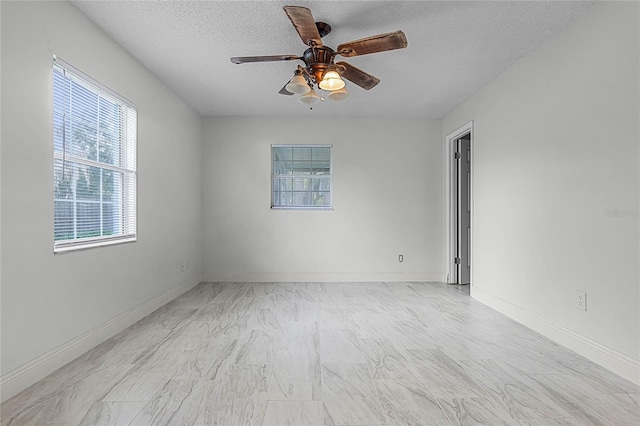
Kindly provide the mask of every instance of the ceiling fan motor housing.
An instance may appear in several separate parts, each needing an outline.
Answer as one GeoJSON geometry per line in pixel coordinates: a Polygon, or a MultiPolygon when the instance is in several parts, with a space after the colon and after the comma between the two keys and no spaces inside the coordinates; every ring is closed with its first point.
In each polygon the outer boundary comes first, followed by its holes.
{"type": "Polygon", "coordinates": [[[319,47],[312,47],[306,50],[303,55],[303,59],[307,67],[306,67],[310,74],[313,75],[317,83],[319,83],[326,72],[329,71],[334,59],[335,54],[334,50],[326,46],[321,46],[319,47]]]}

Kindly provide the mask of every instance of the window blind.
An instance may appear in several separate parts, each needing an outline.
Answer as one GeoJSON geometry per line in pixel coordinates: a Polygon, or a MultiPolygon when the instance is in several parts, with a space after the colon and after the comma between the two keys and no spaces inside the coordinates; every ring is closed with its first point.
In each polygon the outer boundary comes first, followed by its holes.
{"type": "Polygon", "coordinates": [[[136,240],[136,201],[137,180],[136,176],[137,112],[133,104],[58,58],[53,59],[53,125],[54,169],[54,252],[58,252],[136,240]]]}

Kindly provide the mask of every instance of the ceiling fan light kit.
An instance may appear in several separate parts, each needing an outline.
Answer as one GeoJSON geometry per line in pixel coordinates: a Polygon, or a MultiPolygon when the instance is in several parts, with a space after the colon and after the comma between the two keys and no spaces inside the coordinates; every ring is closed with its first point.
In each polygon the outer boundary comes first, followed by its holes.
{"type": "Polygon", "coordinates": [[[287,91],[296,94],[304,94],[310,91],[309,85],[304,77],[296,70],[296,74],[289,82],[285,87],[287,91]]]}
{"type": "Polygon", "coordinates": [[[302,40],[309,48],[304,51],[303,56],[289,55],[256,56],[244,57],[231,57],[231,63],[238,64],[260,62],[300,60],[304,62],[305,66],[298,65],[293,78],[277,93],[289,96],[300,93],[300,102],[311,105],[325,99],[318,96],[313,87],[328,91],[328,99],[336,101],[341,101],[349,99],[350,95],[346,89],[344,79],[348,80],[368,91],[379,83],[379,79],[343,61],[334,63],[335,55],[350,57],[398,49],[406,48],[408,44],[405,34],[401,31],[381,34],[341,44],[334,50],[322,44],[322,38],[331,32],[331,28],[328,24],[315,21],[309,8],[298,6],[284,6],[284,10],[302,40]]]}
{"type": "Polygon", "coordinates": [[[299,101],[305,104],[310,105],[314,104],[321,101],[321,99],[317,94],[313,88],[310,88],[310,90],[299,98],[299,101]]]}
{"type": "Polygon", "coordinates": [[[324,90],[331,91],[337,90],[341,89],[345,87],[345,83],[337,72],[333,70],[329,70],[324,74],[322,79],[319,84],[319,87],[324,90]]]}
{"type": "Polygon", "coordinates": [[[343,86],[343,88],[333,91],[328,94],[328,99],[334,101],[343,101],[349,99],[351,95],[350,95],[348,91],[343,86]]]}

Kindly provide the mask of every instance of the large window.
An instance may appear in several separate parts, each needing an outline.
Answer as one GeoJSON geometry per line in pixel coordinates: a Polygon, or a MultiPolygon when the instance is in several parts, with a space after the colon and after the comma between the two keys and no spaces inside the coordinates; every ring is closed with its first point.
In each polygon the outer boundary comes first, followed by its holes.
{"type": "Polygon", "coordinates": [[[54,252],[58,252],[121,242],[136,240],[136,141],[137,111],[131,103],[75,69],[58,58],[54,58],[53,71],[54,217],[54,252]]]}
{"type": "Polygon", "coordinates": [[[272,145],[272,208],[332,209],[332,172],[331,145],[272,145]]]}

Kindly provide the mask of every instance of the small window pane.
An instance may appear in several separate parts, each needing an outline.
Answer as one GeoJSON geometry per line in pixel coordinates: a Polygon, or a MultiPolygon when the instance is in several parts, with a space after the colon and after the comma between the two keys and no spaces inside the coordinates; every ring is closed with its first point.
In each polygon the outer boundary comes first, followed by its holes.
{"type": "Polygon", "coordinates": [[[280,179],[279,179],[281,191],[285,191],[289,190],[289,191],[293,189],[293,179],[291,178],[282,178],[280,179]]]}
{"type": "Polygon", "coordinates": [[[110,170],[102,169],[102,200],[116,202],[121,199],[122,195],[123,179],[123,174],[124,173],[110,170]]]}
{"type": "Polygon", "coordinates": [[[293,206],[293,193],[291,192],[281,192],[274,194],[274,203],[275,205],[284,206],[289,206],[287,207],[293,206]]]}
{"type": "Polygon", "coordinates": [[[100,200],[101,170],[95,167],[79,166],[76,169],[76,178],[75,182],[76,190],[76,198],[80,200],[100,200]]]}
{"type": "Polygon", "coordinates": [[[282,161],[287,160],[292,160],[293,156],[293,149],[290,147],[274,147],[273,150],[273,156],[274,160],[282,161]]]}
{"type": "Polygon", "coordinates": [[[101,236],[100,223],[100,203],[78,202],[76,206],[77,238],[89,238],[101,236]]]}
{"type": "Polygon", "coordinates": [[[304,160],[311,160],[311,154],[312,148],[308,147],[294,147],[293,150],[293,160],[297,161],[304,160]]]}
{"type": "Polygon", "coordinates": [[[313,164],[309,161],[298,161],[293,164],[294,170],[297,174],[310,174],[311,172],[311,164],[313,164]]]}
{"type": "Polygon", "coordinates": [[[329,147],[320,147],[313,150],[313,160],[316,161],[330,161],[331,157],[331,151],[329,147]]]}
{"type": "Polygon", "coordinates": [[[87,123],[96,123],[98,116],[98,103],[99,95],[82,86],[75,82],[71,83],[70,106],[71,114],[80,121],[87,123]]]}
{"type": "Polygon", "coordinates": [[[327,174],[327,176],[330,172],[330,162],[328,161],[314,161],[312,167],[312,173],[317,175],[318,174],[327,174]]]}
{"type": "Polygon", "coordinates": [[[61,71],[56,69],[53,75],[53,87],[54,91],[53,96],[53,105],[55,111],[66,112],[65,107],[69,104],[68,100],[70,91],[67,86],[71,84],[70,80],[66,79],[61,71]]]}
{"type": "Polygon", "coordinates": [[[287,170],[291,169],[291,165],[290,162],[282,161],[274,161],[273,170],[274,170],[274,174],[283,175],[287,173],[287,170]]]}
{"type": "Polygon", "coordinates": [[[309,189],[309,179],[307,178],[293,178],[292,180],[293,186],[292,190],[297,191],[305,191],[309,189]]]}
{"type": "Polygon", "coordinates": [[[54,160],[54,196],[55,200],[68,199],[73,199],[74,195],[73,190],[73,171],[68,168],[63,169],[61,160],[54,160]]]}
{"type": "Polygon", "coordinates": [[[98,138],[99,156],[99,162],[112,165],[120,165],[120,155],[121,147],[120,145],[121,107],[103,98],[99,98],[99,119],[98,126],[99,130],[97,134],[98,138]]]}
{"type": "Polygon", "coordinates": [[[317,193],[313,193],[313,201],[314,205],[319,206],[329,206],[330,194],[329,192],[315,192],[317,193]]]}
{"type": "Polygon", "coordinates": [[[62,113],[58,112],[54,112],[53,117],[53,122],[54,130],[53,128],[54,146],[54,150],[59,151],[63,151],[64,135],[64,117],[62,113]]]}
{"type": "Polygon", "coordinates": [[[69,131],[66,139],[71,142],[66,148],[67,152],[76,157],[96,161],[97,159],[97,135],[96,124],[88,123],[73,116],[70,121],[69,131]]]}
{"type": "Polygon", "coordinates": [[[66,240],[74,238],[74,205],[73,201],[65,200],[55,200],[54,240],[66,240]]]}
{"type": "Polygon", "coordinates": [[[118,204],[112,203],[103,203],[102,206],[102,236],[110,236],[119,234],[123,231],[121,230],[122,216],[121,211],[118,204]]]}

